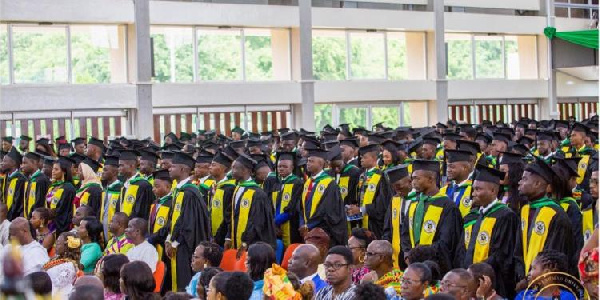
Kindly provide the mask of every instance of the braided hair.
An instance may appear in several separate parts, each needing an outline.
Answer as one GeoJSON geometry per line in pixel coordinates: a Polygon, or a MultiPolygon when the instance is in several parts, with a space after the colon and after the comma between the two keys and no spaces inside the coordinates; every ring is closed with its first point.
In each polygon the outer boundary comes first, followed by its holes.
{"type": "Polygon", "coordinates": [[[568,272],[568,260],[567,256],[563,253],[558,251],[549,249],[539,252],[534,261],[542,266],[541,267],[549,272],[568,272]]]}

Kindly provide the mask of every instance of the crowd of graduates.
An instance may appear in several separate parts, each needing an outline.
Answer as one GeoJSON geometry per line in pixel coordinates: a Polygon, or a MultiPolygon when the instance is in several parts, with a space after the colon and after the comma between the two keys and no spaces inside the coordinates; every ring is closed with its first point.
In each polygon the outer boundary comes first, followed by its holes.
{"type": "Polygon", "coordinates": [[[319,132],[282,128],[272,132],[250,133],[236,126],[229,137],[212,131],[168,133],[160,145],[156,141],[118,138],[106,142],[95,137],[72,140],[22,137],[2,137],[0,180],[0,290],[5,293],[23,292],[25,285],[37,293],[73,299],[134,299],[191,299],[483,299],[577,299],[583,296],[598,300],[598,117],[577,121],[519,119],[511,124],[485,122],[476,125],[451,122],[422,128],[373,126],[372,130],[342,124],[337,128],[327,125],[319,132]]]}

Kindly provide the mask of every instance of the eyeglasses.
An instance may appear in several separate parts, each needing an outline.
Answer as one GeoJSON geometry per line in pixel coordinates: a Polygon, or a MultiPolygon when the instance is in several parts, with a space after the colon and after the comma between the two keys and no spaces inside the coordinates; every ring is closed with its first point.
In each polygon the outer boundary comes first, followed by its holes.
{"type": "Polygon", "coordinates": [[[446,280],[444,282],[444,280],[440,282],[441,287],[442,286],[444,286],[452,288],[463,288],[463,289],[467,287],[468,286],[459,285],[450,282],[446,280]]]}
{"type": "Polygon", "coordinates": [[[350,264],[334,263],[335,264],[324,263],[323,266],[324,266],[326,270],[332,269],[332,270],[336,271],[345,266],[347,266],[350,264]]]}
{"type": "Polygon", "coordinates": [[[365,247],[359,247],[361,246],[356,247],[352,247],[348,246],[346,247],[351,250],[358,249],[365,249],[365,247]]]}
{"type": "Polygon", "coordinates": [[[378,255],[382,255],[381,253],[367,252],[365,254],[366,257],[378,255]]]}
{"type": "Polygon", "coordinates": [[[405,284],[410,285],[417,284],[423,282],[420,280],[413,280],[405,278],[404,277],[401,281],[401,284],[405,284]]]}

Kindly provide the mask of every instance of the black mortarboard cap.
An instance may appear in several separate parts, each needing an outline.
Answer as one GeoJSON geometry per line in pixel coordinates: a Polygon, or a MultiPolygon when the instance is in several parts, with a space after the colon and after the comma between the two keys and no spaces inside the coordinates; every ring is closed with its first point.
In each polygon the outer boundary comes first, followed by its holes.
{"type": "Polygon", "coordinates": [[[175,133],[171,132],[167,133],[164,137],[166,139],[167,137],[171,138],[173,142],[177,142],[178,140],[178,139],[175,133]]]}
{"type": "Polygon", "coordinates": [[[441,142],[439,138],[433,136],[429,136],[422,139],[422,144],[427,144],[436,146],[440,144],[440,142],[441,142]]]}
{"type": "Polygon", "coordinates": [[[20,138],[20,140],[30,141],[33,139],[30,137],[25,135],[21,135],[20,138]]]}
{"type": "Polygon", "coordinates": [[[213,161],[214,157],[213,155],[205,154],[200,154],[202,155],[197,155],[196,158],[195,162],[198,163],[203,164],[201,163],[206,163],[210,164],[213,161]]]}
{"type": "Polygon", "coordinates": [[[278,131],[277,132],[281,135],[290,131],[290,129],[288,128],[280,128],[276,130],[278,131]]]}
{"type": "Polygon", "coordinates": [[[539,158],[535,157],[535,160],[531,163],[526,166],[525,171],[527,171],[536,174],[549,184],[552,183],[552,179],[555,174],[551,167],[539,158]]]}
{"type": "Polygon", "coordinates": [[[37,140],[36,143],[36,144],[45,145],[49,145],[49,141],[50,143],[49,139],[45,138],[41,138],[37,140]]]}
{"type": "Polygon", "coordinates": [[[313,149],[307,149],[308,151],[308,157],[319,157],[325,160],[329,159],[328,158],[328,151],[325,150],[320,148],[315,148],[313,149]]]}
{"type": "Polygon", "coordinates": [[[434,172],[434,173],[439,174],[440,170],[440,164],[438,161],[434,160],[422,160],[418,159],[413,161],[413,172],[419,170],[434,172]]]}
{"type": "Polygon", "coordinates": [[[500,132],[495,132],[493,136],[493,140],[496,140],[504,142],[508,144],[511,140],[511,136],[508,134],[500,132]]]}
{"type": "Polygon", "coordinates": [[[98,139],[94,137],[91,137],[88,142],[88,145],[94,145],[104,150],[105,146],[103,141],[98,139]]]}
{"type": "Polygon", "coordinates": [[[77,162],[71,158],[66,156],[59,156],[57,160],[53,163],[57,163],[58,162],[61,167],[67,169],[72,168],[72,166],[77,164],[77,162]]]}
{"type": "Polygon", "coordinates": [[[253,138],[251,138],[247,140],[247,145],[245,146],[249,148],[252,147],[261,147],[262,145],[262,141],[259,139],[253,138]]]}
{"type": "Polygon", "coordinates": [[[386,139],[385,136],[380,133],[372,133],[368,134],[368,139],[369,143],[375,143],[379,144],[383,142],[386,139]]]}
{"type": "Polygon", "coordinates": [[[230,168],[232,163],[232,159],[221,152],[219,152],[214,156],[213,161],[222,165],[226,167],[226,168],[230,168]]]}
{"type": "Polygon", "coordinates": [[[365,128],[361,127],[356,127],[358,128],[353,128],[352,131],[355,135],[357,134],[364,135],[368,132],[367,131],[365,128]]]}
{"type": "Polygon", "coordinates": [[[106,155],[108,156],[104,156],[104,164],[105,166],[110,165],[117,167],[118,167],[118,165],[119,157],[114,155],[106,155]]]}
{"type": "Polygon", "coordinates": [[[182,147],[175,143],[171,144],[165,145],[162,147],[162,150],[175,151],[179,151],[183,148],[182,147]]]}
{"type": "Polygon", "coordinates": [[[5,155],[13,159],[18,167],[21,165],[22,161],[22,157],[20,153],[13,147],[8,151],[9,152],[5,155]]]}
{"type": "Polygon", "coordinates": [[[140,160],[144,160],[149,161],[155,164],[158,162],[159,157],[155,152],[148,148],[144,148],[140,150],[140,154],[141,154],[140,160]]]}
{"type": "Polygon", "coordinates": [[[86,156],[78,153],[73,153],[69,155],[69,159],[70,157],[77,165],[81,163],[82,161],[86,159],[86,156]]]}
{"type": "Polygon", "coordinates": [[[435,124],[435,127],[438,128],[448,128],[448,126],[440,122],[439,122],[435,124]]]}
{"type": "Polygon", "coordinates": [[[180,136],[179,140],[183,142],[185,141],[189,141],[191,138],[191,137],[188,133],[184,132],[180,132],[180,136]]]}
{"type": "Polygon", "coordinates": [[[500,184],[500,181],[504,179],[505,175],[505,173],[496,169],[487,167],[483,165],[479,164],[478,164],[475,171],[474,176],[474,181],[478,181],[489,182],[495,184],[500,184]]]}
{"type": "Polygon", "coordinates": [[[73,149],[70,143],[69,143],[62,141],[60,143],[59,141],[58,147],[59,151],[63,149],[69,149],[71,152],[73,149]]]}
{"type": "Polygon", "coordinates": [[[385,140],[381,145],[383,148],[384,149],[392,153],[393,153],[397,152],[401,145],[397,142],[392,140],[385,140]]]}
{"type": "Polygon", "coordinates": [[[551,141],[556,139],[555,135],[553,131],[544,130],[540,130],[536,136],[537,140],[542,140],[551,141]]]}
{"type": "Polygon", "coordinates": [[[340,147],[339,145],[335,145],[335,146],[331,148],[328,150],[329,154],[328,155],[328,159],[329,161],[342,160],[342,155],[341,157],[342,152],[340,147]]]}
{"type": "Polygon", "coordinates": [[[407,165],[400,165],[393,167],[386,170],[385,172],[389,178],[389,182],[392,184],[408,176],[409,176],[407,165]]]}
{"type": "Polygon", "coordinates": [[[516,144],[512,146],[512,151],[520,154],[525,155],[529,152],[529,149],[523,144],[516,144]]]}
{"type": "Polygon", "coordinates": [[[374,152],[377,153],[379,152],[380,148],[379,144],[375,143],[370,143],[366,145],[359,148],[359,155],[363,155],[366,153],[374,152]]]}
{"type": "Polygon", "coordinates": [[[164,150],[159,152],[160,154],[161,159],[165,160],[166,159],[173,159],[174,155],[174,151],[164,150]]]}
{"type": "Polygon", "coordinates": [[[44,156],[44,159],[43,164],[48,165],[53,165],[57,160],[56,158],[48,155],[49,156],[44,156]]]}
{"type": "Polygon", "coordinates": [[[589,127],[581,123],[577,122],[573,125],[572,130],[573,131],[586,133],[584,134],[588,135],[590,134],[590,130],[589,127]]]}
{"type": "Polygon", "coordinates": [[[443,140],[447,140],[456,141],[461,139],[462,137],[460,135],[453,132],[446,132],[448,133],[444,133],[442,137],[443,137],[443,140]]]}
{"type": "Polygon", "coordinates": [[[353,148],[358,148],[359,146],[358,140],[355,138],[348,138],[340,140],[340,145],[345,145],[349,146],[353,148]]]}
{"type": "Polygon", "coordinates": [[[281,134],[280,139],[281,140],[293,140],[295,141],[297,137],[297,134],[295,132],[291,131],[286,131],[286,132],[281,134]]]}
{"type": "Polygon", "coordinates": [[[238,162],[246,168],[253,171],[254,170],[256,165],[257,165],[257,161],[255,160],[251,157],[245,154],[241,154],[237,157],[236,162],[238,162]]]}
{"type": "Polygon", "coordinates": [[[472,155],[470,151],[459,150],[455,150],[447,149],[446,151],[445,149],[445,153],[448,163],[461,162],[470,162],[472,158],[472,155]]]}
{"type": "Polygon", "coordinates": [[[140,155],[140,153],[138,151],[134,150],[122,150],[121,152],[120,150],[119,160],[126,161],[137,161],[137,159],[140,155]]]}
{"type": "Polygon", "coordinates": [[[286,152],[280,151],[282,152],[276,152],[276,160],[290,160],[295,161],[296,159],[296,153],[294,152],[286,152]]]}
{"type": "Polygon", "coordinates": [[[154,172],[153,173],[153,178],[156,180],[163,180],[168,182],[172,182],[168,169],[161,169],[154,172]]]}
{"type": "Polygon", "coordinates": [[[94,172],[98,172],[98,171],[100,168],[100,164],[99,162],[92,159],[88,157],[87,157],[81,162],[84,163],[91,167],[94,172]]]}
{"type": "Polygon", "coordinates": [[[476,136],[475,140],[482,140],[486,142],[486,144],[490,144],[492,142],[492,138],[488,135],[484,133],[480,133],[476,136]]]}
{"type": "Polygon", "coordinates": [[[79,138],[76,138],[70,141],[74,144],[77,145],[81,144],[85,144],[86,140],[83,138],[81,137],[77,137],[79,138]]]}
{"type": "Polygon", "coordinates": [[[581,159],[581,157],[568,158],[560,157],[556,157],[556,156],[553,158],[555,162],[555,165],[557,165],[562,169],[568,171],[570,177],[579,177],[578,170],[578,166],[579,162],[581,159]]]}
{"type": "Polygon", "coordinates": [[[236,159],[239,155],[237,151],[230,145],[227,145],[223,150],[223,154],[224,154],[230,157],[232,161],[236,159]]]}
{"type": "Polygon", "coordinates": [[[190,155],[186,153],[181,151],[174,152],[174,156],[172,160],[172,164],[180,164],[185,165],[191,168],[192,169],[194,169],[195,165],[195,161],[193,157],[190,155]]]}
{"type": "Polygon", "coordinates": [[[516,142],[519,144],[524,145],[532,145],[535,141],[532,139],[526,136],[523,136],[516,140],[516,142]]]}
{"type": "Polygon", "coordinates": [[[3,139],[1,140],[8,142],[8,143],[12,143],[13,139],[13,137],[11,136],[6,136],[1,138],[3,139]]]}
{"type": "Polygon", "coordinates": [[[457,143],[457,150],[469,151],[472,155],[477,155],[477,153],[481,152],[480,145],[476,142],[464,140],[458,140],[457,143]]]}
{"type": "Polygon", "coordinates": [[[339,141],[337,140],[331,140],[323,142],[323,147],[327,150],[328,150],[335,146],[339,146],[339,141]]]}
{"type": "Polygon", "coordinates": [[[229,146],[235,149],[244,148],[245,146],[245,141],[241,140],[236,140],[238,141],[231,141],[229,144],[229,146]]]}
{"type": "Polygon", "coordinates": [[[523,161],[524,156],[520,154],[516,153],[508,152],[500,152],[502,155],[500,159],[498,164],[520,163],[524,162],[523,161]]]}
{"type": "Polygon", "coordinates": [[[29,152],[25,153],[24,157],[29,159],[31,160],[38,161],[42,159],[43,157],[43,155],[37,152],[29,152]]]}
{"type": "Polygon", "coordinates": [[[416,151],[417,149],[423,145],[423,140],[421,137],[417,137],[416,139],[411,142],[408,146],[407,150],[410,152],[416,151]]]}
{"type": "Polygon", "coordinates": [[[323,132],[322,134],[324,142],[325,141],[332,141],[337,139],[338,133],[334,131],[332,132],[323,132]]]}
{"type": "Polygon", "coordinates": [[[237,133],[241,134],[240,135],[244,133],[245,131],[245,130],[238,126],[236,126],[230,131],[237,133]]]}

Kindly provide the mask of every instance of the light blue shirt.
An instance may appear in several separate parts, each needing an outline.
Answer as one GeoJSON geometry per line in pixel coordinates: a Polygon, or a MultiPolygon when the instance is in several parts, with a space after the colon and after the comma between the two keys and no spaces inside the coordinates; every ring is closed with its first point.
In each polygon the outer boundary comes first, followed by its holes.
{"type": "Polygon", "coordinates": [[[200,277],[202,272],[196,272],[198,273],[194,274],[190,281],[190,282],[186,288],[186,293],[194,297],[198,297],[196,288],[200,277]]]}
{"type": "Polygon", "coordinates": [[[253,291],[249,300],[263,300],[263,289],[264,281],[262,280],[258,280],[260,281],[254,281],[254,286],[253,291]]]}

